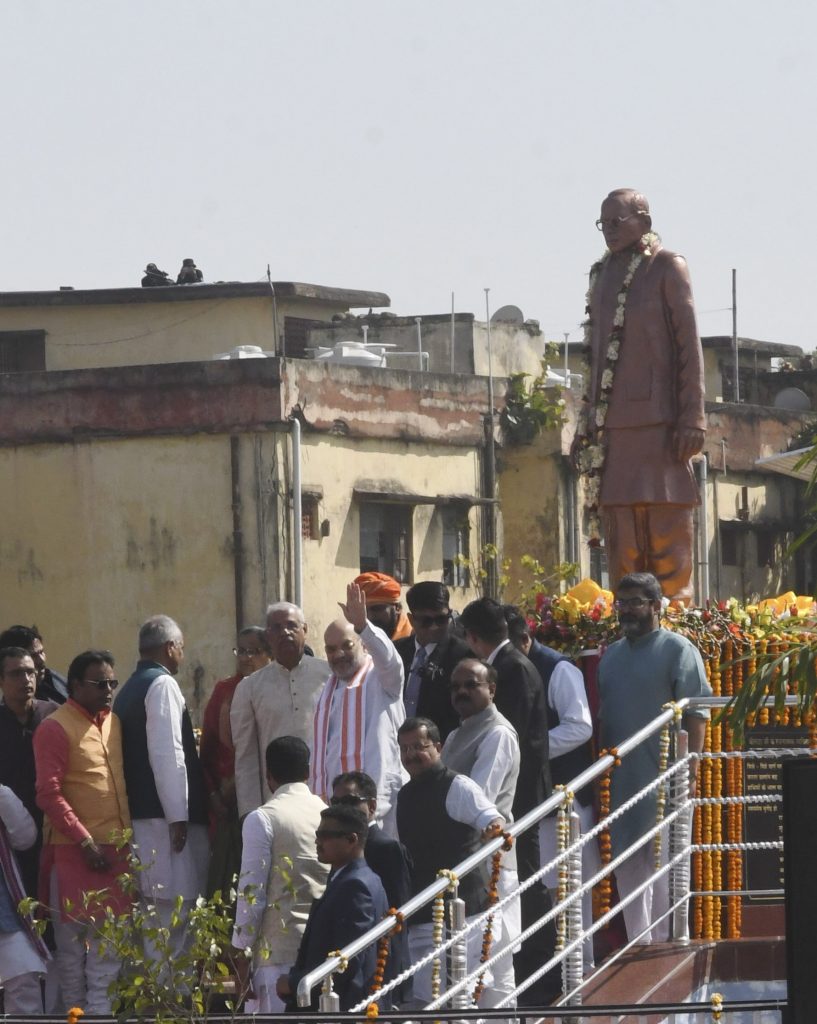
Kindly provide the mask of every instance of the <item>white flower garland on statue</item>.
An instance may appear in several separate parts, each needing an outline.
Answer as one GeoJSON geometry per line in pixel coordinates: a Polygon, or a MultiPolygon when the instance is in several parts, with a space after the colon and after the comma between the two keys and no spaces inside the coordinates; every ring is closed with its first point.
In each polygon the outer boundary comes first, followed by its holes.
{"type": "MultiPolygon", "coordinates": [[[[635,274],[642,261],[652,253],[652,247],[660,241],[659,236],[651,231],[641,237],[638,248],[631,257],[618,294],[612,329],[608,342],[600,382],[598,402],[592,407],[586,394],[577,432],[579,447],[577,457],[579,470],[584,476],[584,502],[587,515],[588,533],[591,546],[599,545],[601,537],[601,523],[599,507],[601,480],[606,458],[606,444],[604,432],[610,399],[615,380],[615,372],[623,339],[626,304],[629,289],[635,274]]],[[[586,298],[586,319],[584,323],[584,336],[585,380],[591,381],[591,359],[592,325],[590,317],[592,295],[599,275],[611,255],[608,249],[591,267],[586,298]]]]}

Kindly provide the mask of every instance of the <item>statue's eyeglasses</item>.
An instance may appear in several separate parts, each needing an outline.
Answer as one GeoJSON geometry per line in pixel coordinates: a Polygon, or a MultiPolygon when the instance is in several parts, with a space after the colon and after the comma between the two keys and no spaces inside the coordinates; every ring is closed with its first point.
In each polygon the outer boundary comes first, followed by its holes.
{"type": "Polygon", "coordinates": [[[634,217],[642,215],[643,214],[639,211],[624,217],[616,217],[604,219],[599,219],[595,221],[596,228],[600,231],[604,230],[605,227],[614,229],[634,217]]]}

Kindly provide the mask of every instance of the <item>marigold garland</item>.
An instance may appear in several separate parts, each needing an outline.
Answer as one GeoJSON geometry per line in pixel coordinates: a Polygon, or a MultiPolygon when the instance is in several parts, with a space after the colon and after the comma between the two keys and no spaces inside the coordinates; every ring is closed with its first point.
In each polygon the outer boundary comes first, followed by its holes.
{"type": "Polygon", "coordinates": [[[74,1006],[67,1011],[67,1024],[77,1024],[79,1018],[85,1015],[85,1012],[82,1008],[74,1006]]]}
{"type": "MultiPolygon", "coordinates": [[[[391,916],[395,919],[392,928],[378,940],[376,968],[369,991],[373,994],[379,991],[383,985],[390,948],[391,939],[402,930],[404,918],[400,911],[392,907],[387,912],[386,916],[391,916]]],[[[367,1018],[376,1018],[379,1014],[379,1006],[377,1002],[371,1002],[366,1009],[367,1018]]]]}
{"type": "MultiPolygon", "coordinates": [[[[572,792],[566,791],[564,785],[559,784],[553,788],[562,791],[563,801],[557,812],[556,828],[557,838],[557,852],[560,854],[565,852],[569,844],[569,811],[572,806],[573,796],[572,792]]],[[[567,896],[568,870],[567,858],[559,863],[557,894],[556,903],[561,904],[567,896]]],[[[564,949],[566,937],[566,916],[564,912],[558,914],[556,926],[557,936],[555,950],[560,951],[564,949]]]]}
{"type": "MultiPolygon", "coordinates": [[[[616,747],[600,751],[599,758],[609,754],[613,759],[613,764],[599,780],[599,815],[602,820],[609,816],[611,805],[611,777],[613,769],[621,765],[621,761],[616,747]]],[[[598,899],[598,916],[602,916],[610,911],[612,904],[612,884],[609,873],[597,885],[598,899]]],[[[609,828],[605,827],[598,837],[600,858],[603,867],[612,861],[612,845],[609,828]]]]}
{"type": "MultiPolygon", "coordinates": [[[[502,853],[510,851],[513,845],[513,837],[496,824],[488,833],[488,838],[496,838],[500,836],[504,838],[503,845],[492,856],[492,870],[488,888],[488,906],[494,906],[498,900],[498,885],[501,868],[502,853]]],[[[482,942],[480,963],[484,964],[489,960],[493,938],[492,928],[494,917],[492,913],[486,920],[482,942]]],[[[484,990],[484,979],[485,971],[483,970],[478,976],[472,998],[474,1003],[478,1002],[484,990]]]]}
{"type": "MultiPolygon", "coordinates": [[[[605,425],[623,338],[627,296],[635,274],[644,259],[651,254],[651,247],[660,241],[656,233],[648,232],[642,236],[630,257],[625,274],[618,291],[611,332],[607,343],[604,366],[600,375],[598,396],[584,396],[577,435],[579,444],[578,457],[579,470],[584,476],[585,504],[588,514],[588,534],[591,545],[599,544],[601,536],[601,524],[599,510],[601,479],[606,458],[605,425]]],[[[610,255],[609,249],[590,269],[586,303],[586,319],[584,323],[584,356],[587,367],[585,380],[591,381],[590,367],[592,338],[591,305],[593,292],[599,276],[610,255]]]]}
{"type": "MultiPolygon", "coordinates": [[[[667,770],[669,761],[670,741],[670,727],[669,722],[662,730],[659,737],[659,775],[663,775],[667,770]]],[[[667,794],[667,782],[663,781],[659,786],[656,796],[656,825],[660,825],[663,820],[665,813],[667,794]]],[[[659,830],[654,837],[653,843],[654,849],[654,867],[657,872],[661,866],[662,834],[659,830]]],[[[679,717],[679,709],[675,708],[676,717],[679,717]]],[[[675,707],[674,703],[663,707],[675,707]]]]}
{"type": "MultiPolygon", "coordinates": [[[[337,969],[336,973],[344,973],[348,967],[348,960],[339,949],[327,953],[326,959],[338,958],[340,962],[337,969]]],[[[332,992],[332,983],[333,973],[327,975],[322,984],[322,993],[326,995],[332,992]]]]}
{"type": "MultiPolygon", "coordinates": [[[[445,915],[444,901],[446,892],[455,891],[458,881],[456,874],[448,869],[442,869],[437,872],[438,877],[448,878],[449,886],[435,898],[432,908],[432,944],[437,948],[442,945],[445,915]]],[[[436,999],[440,996],[441,973],[440,958],[438,954],[432,962],[431,981],[431,989],[432,999],[436,999]]]]}

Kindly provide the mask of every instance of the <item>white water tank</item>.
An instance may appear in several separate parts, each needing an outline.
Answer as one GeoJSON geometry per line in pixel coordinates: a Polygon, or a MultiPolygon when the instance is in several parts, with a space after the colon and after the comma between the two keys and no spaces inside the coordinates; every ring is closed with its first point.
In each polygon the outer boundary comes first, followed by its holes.
{"type": "Polygon", "coordinates": [[[365,344],[357,341],[339,341],[331,348],[321,347],[317,349],[314,357],[316,361],[321,361],[352,366],[369,367],[386,367],[386,345],[365,344]]]}
{"type": "Polygon", "coordinates": [[[217,360],[244,359],[252,359],[273,357],[275,353],[263,350],[260,346],[252,345],[239,345],[228,352],[216,354],[213,358],[217,360]]]}

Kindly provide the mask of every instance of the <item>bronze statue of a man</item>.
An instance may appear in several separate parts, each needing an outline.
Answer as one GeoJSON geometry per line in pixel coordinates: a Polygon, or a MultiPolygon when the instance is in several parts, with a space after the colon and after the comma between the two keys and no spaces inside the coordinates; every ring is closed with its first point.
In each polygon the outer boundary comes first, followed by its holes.
{"type": "Polygon", "coordinates": [[[588,367],[585,393],[573,448],[574,460],[585,476],[585,496],[592,544],[603,525],[611,587],[628,572],[654,572],[668,598],[687,603],[692,597],[693,508],[700,500],[689,460],[703,449],[705,432],[703,355],[697,328],[688,270],[684,258],[663,248],[653,231],[647,199],[633,189],[617,189],[604,200],[597,226],[603,233],[609,251],[590,270],[585,338],[588,367]]]}

